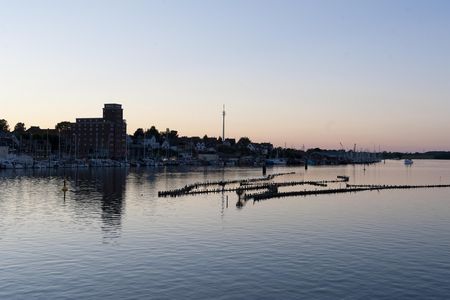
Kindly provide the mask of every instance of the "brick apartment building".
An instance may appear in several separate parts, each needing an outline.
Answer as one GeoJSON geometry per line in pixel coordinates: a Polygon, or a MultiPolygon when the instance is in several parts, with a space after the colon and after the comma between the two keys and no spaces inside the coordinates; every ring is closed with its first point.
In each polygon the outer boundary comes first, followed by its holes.
{"type": "Polygon", "coordinates": [[[123,110],[121,104],[105,104],[103,110],[103,118],[77,118],[75,123],[72,124],[72,132],[75,138],[76,156],[79,158],[108,158],[120,160],[125,159],[127,150],[126,147],[126,122],[123,118],[123,110]]]}

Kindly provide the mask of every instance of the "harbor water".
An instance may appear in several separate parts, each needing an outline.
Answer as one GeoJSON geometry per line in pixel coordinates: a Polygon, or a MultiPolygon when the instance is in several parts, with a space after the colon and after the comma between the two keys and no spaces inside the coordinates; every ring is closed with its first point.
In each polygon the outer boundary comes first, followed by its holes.
{"type": "MultiPolygon", "coordinates": [[[[282,198],[257,202],[249,201],[242,207],[236,207],[237,195],[233,193],[199,195],[174,198],[158,198],[158,191],[179,188],[195,182],[261,177],[261,168],[197,168],[153,169],[100,168],[73,170],[0,170],[0,299],[352,299],[446,299],[450,293],[450,188],[430,189],[373,191],[345,194],[282,198]],[[63,193],[64,179],[69,190],[63,193]]],[[[310,167],[306,171],[300,167],[281,167],[267,168],[267,173],[297,172],[276,180],[332,180],[339,176],[349,176],[351,184],[450,184],[450,161],[417,161],[411,166],[405,166],[403,161],[391,161],[368,166],[342,166],[310,167]]]]}

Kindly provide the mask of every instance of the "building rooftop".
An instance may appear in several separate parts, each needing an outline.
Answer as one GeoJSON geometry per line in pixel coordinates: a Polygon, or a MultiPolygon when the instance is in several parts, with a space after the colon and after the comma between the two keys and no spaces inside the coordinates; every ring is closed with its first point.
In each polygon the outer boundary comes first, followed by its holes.
{"type": "Polygon", "coordinates": [[[76,122],[93,122],[102,121],[102,123],[104,119],[102,118],[76,118],[76,122]]]}
{"type": "Polygon", "coordinates": [[[104,104],[104,108],[122,109],[120,108],[122,108],[122,105],[121,104],[111,103],[106,103],[108,104],[104,104]]]}

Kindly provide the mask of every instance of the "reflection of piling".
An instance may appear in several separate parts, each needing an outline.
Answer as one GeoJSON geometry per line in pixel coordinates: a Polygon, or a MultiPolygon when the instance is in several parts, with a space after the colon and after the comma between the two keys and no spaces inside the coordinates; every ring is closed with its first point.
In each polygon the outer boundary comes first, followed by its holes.
{"type": "Polygon", "coordinates": [[[240,200],[242,195],[243,195],[244,191],[243,189],[239,188],[237,189],[236,190],[236,194],[238,195],[238,199],[240,200]]]}
{"type": "Polygon", "coordinates": [[[242,208],[244,205],[243,201],[242,201],[239,199],[236,203],[236,207],[238,208],[242,208]]]}
{"type": "Polygon", "coordinates": [[[262,172],[263,176],[266,176],[267,170],[267,168],[265,164],[263,164],[262,168],[262,172]]]}
{"type": "Polygon", "coordinates": [[[223,193],[225,190],[226,183],[222,181],[221,183],[220,181],[218,185],[221,187],[223,193]]]}

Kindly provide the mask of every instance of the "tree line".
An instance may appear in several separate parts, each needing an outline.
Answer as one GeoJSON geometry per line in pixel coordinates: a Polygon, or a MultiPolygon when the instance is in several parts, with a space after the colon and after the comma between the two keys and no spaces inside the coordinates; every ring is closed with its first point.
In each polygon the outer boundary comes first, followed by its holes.
{"type": "MultiPolygon", "coordinates": [[[[19,134],[24,134],[27,130],[25,123],[22,122],[18,122],[13,128],[12,133],[19,134]]],[[[0,119],[0,132],[3,133],[11,133],[11,130],[8,122],[4,119],[0,119]]],[[[71,123],[67,121],[63,121],[56,124],[55,127],[56,130],[62,130],[69,129],[71,125],[71,123]]]]}

